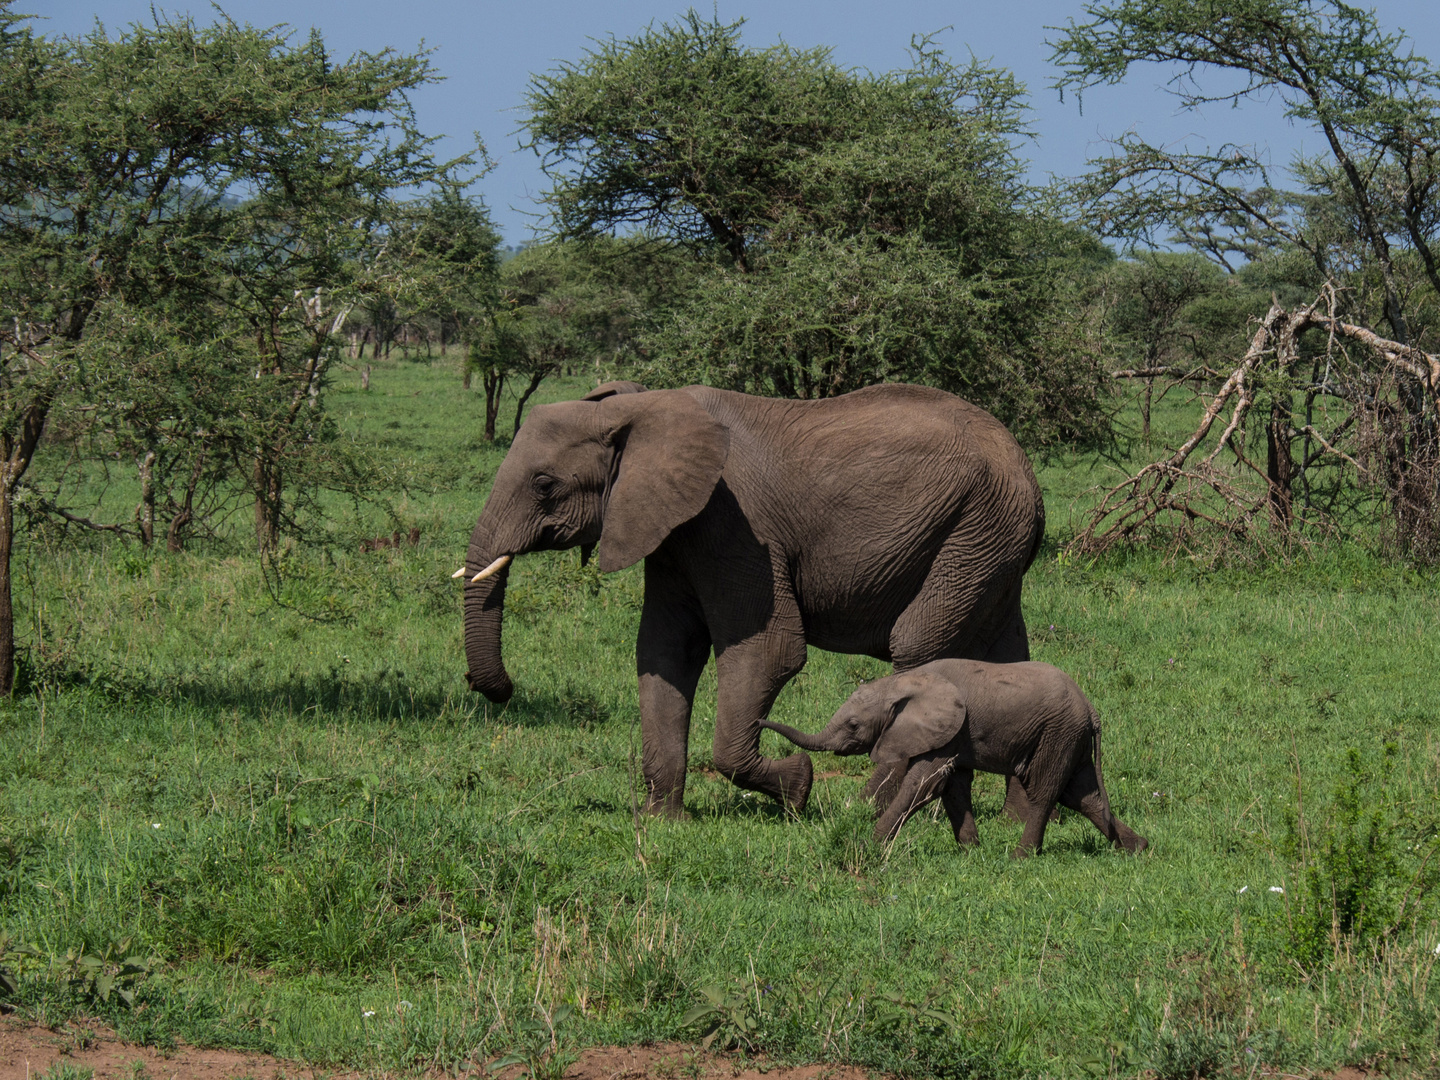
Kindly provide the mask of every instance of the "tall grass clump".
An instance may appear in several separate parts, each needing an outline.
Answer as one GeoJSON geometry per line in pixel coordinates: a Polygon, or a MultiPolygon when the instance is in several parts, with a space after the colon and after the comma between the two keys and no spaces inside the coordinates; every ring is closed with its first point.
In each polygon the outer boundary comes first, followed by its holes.
{"type": "Polygon", "coordinates": [[[1433,805],[1415,806],[1395,791],[1393,781],[1398,745],[1388,741],[1375,761],[1353,746],[1346,749],[1342,774],[1333,787],[1327,804],[1306,811],[1297,773],[1297,812],[1287,816],[1283,850],[1292,863],[1296,889],[1287,911],[1287,950],[1298,964],[1314,967],[1341,952],[1372,954],[1422,930],[1434,929],[1438,915],[1436,886],[1440,883],[1440,822],[1433,805]]]}

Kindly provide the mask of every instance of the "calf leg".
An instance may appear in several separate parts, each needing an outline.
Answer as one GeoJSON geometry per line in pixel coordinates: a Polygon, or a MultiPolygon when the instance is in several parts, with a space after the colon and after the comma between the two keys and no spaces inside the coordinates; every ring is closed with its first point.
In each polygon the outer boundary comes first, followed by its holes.
{"type": "Polygon", "coordinates": [[[895,761],[886,760],[875,764],[870,778],[862,790],[861,798],[872,802],[876,809],[877,816],[889,808],[894,799],[908,768],[908,760],[903,759],[895,761]]]}
{"type": "Polygon", "coordinates": [[[939,796],[954,766],[954,757],[930,753],[913,759],[899,784],[897,793],[877,822],[873,836],[876,843],[890,843],[907,819],[927,803],[939,796]]]}
{"type": "Polygon", "coordinates": [[[949,777],[942,792],[942,801],[950,821],[957,843],[963,846],[971,846],[979,843],[978,831],[973,813],[971,793],[973,778],[973,770],[956,768],[949,777]]]}
{"type": "Polygon", "coordinates": [[[1024,780],[1025,795],[1028,803],[1028,810],[1020,843],[1011,856],[1017,858],[1039,853],[1042,848],[1044,834],[1062,790],[1075,768],[1076,747],[1068,740],[1043,738],[1031,761],[1024,780]]]}
{"type": "Polygon", "coordinates": [[[1060,797],[1060,802],[1088,818],[1111,843],[1131,852],[1144,851],[1149,842],[1126,825],[1112,812],[1107,793],[1101,784],[1091,761],[1085,761],[1073,774],[1060,797]]]}

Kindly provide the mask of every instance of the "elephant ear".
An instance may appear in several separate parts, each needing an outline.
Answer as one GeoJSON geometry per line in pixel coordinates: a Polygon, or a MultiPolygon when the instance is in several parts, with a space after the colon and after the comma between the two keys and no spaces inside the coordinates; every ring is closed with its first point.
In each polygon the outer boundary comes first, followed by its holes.
{"type": "Polygon", "coordinates": [[[869,754],[876,763],[909,760],[943,747],[962,731],[967,718],[967,709],[956,686],[946,679],[924,672],[913,672],[897,677],[891,707],[893,718],[869,754]]]}
{"type": "Polygon", "coordinates": [[[586,401],[599,401],[618,394],[626,394],[646,392],[647,388],[642,384],[632,381],[618,380],[603,383],[585,395],[581,400],[586,401]]]}
{"type": "Polygon", "coordinates": [[[602,418],[609,428],[608,437],[617,454],[599,543],[598,566],[609,573],[630,566],[655,550],[673,530],[699,513],[706,505],[722,473],[729,450],[729,432],[684,391],[670,390],[639,394],[619,393],[601,402],[602,418]]]}

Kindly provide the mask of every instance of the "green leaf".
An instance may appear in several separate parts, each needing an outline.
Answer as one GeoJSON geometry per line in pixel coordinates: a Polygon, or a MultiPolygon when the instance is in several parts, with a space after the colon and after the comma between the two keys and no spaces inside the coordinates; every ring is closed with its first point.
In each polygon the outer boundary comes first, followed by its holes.
{"type": "Polygon", "coordinates": [[[680,1022],[682,1026],[691,1026],[708,1017],[715,1015],[717,1011],[713,1005],[706,1004],[693,1006],[682,1015],[680,1022]]]}

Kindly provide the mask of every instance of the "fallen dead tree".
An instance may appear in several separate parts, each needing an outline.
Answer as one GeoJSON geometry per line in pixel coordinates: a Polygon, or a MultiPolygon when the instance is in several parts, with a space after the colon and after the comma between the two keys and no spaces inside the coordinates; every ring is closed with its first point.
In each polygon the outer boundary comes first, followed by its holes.
{"type": "Polygon", "coordinates": [[[1108,489],[1070,547],[1076,553],[1099,553],[1121,543],[1165,542],[1176,548],[1207,545],[1204,540],[1241,541],[1262,532],[1287,542],[1328,532],[1337,525],[1336,508],[1364,502],[1380,513],[1381,537],[1397,551],[1424,561],[1440,557],[1440,427],[1440,357],[1384,338],[1337,315],[1339,290],[1331,284],[1308,306],[1290,311],[1273,301],[1238,365],[1229,373],[1168,367],[1115,373],[1196,384],[1204,407],[1198,426],[1178,448],[1108,489]],[[1253,444],[1263,441],[1263,461],[1253,444]]]}

